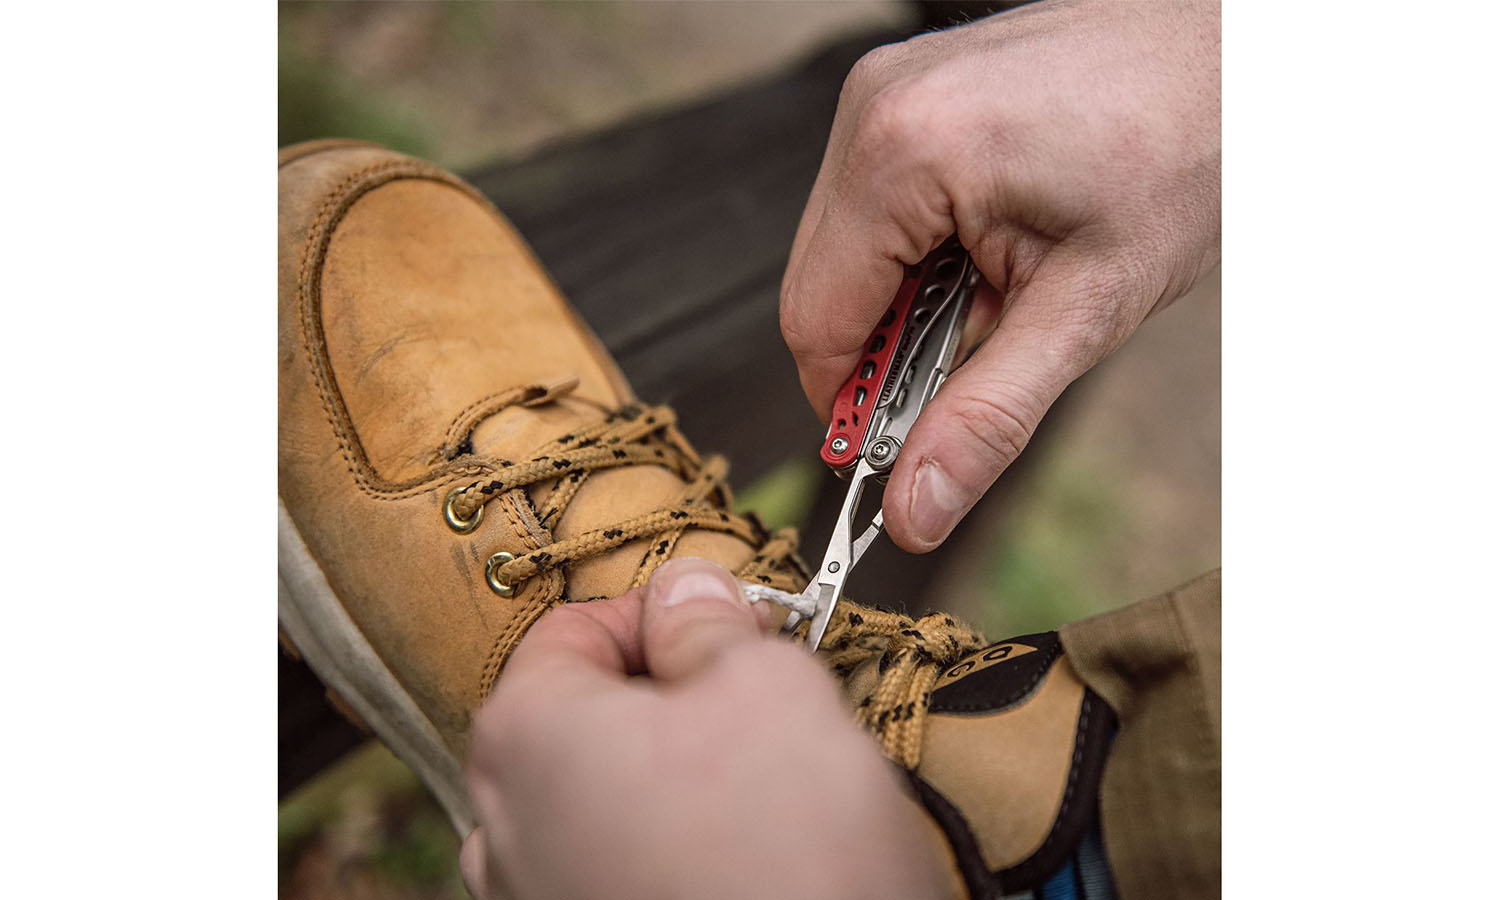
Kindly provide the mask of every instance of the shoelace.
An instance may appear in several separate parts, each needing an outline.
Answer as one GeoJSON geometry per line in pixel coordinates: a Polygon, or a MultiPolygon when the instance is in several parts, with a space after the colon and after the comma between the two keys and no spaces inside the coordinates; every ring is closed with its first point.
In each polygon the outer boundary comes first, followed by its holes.
{"type": "Polygon", "coordinates": [[[859,704],[855,719],[875,735],[888,759],[908,769],[915,769],[920,762],[925,720],[933,688],[941,674],[968,654],[984,648],[988,643],[982,635],[948,614],[936,613],[916,619],[897,613],[840,600],[821,645],[829,664],[841,679],[872,659],[879,659],[879,675],[875,690],[859,704]]]}
{"type": "MultiPolygon", "coordinates": [[[[728,510],[732,500],[726,483],[727,463],[718,455],[700,458],[676,428],[676,415],[669,407],[632,404],[601,413],[601,418],[539,447],[528,460],[484,459],[494,471],[450,493],[446,506],[457,520],[473,520],[487,503],[513,491],[532,504],[525,488],[551,481],[556,482],[547,496],[532,505],[542,526],[554,526],[584,481],[595,470],[620,466],[658,465],[671,471],[687,483],[676,504],[546,545],[496,566],[494,576],[503,585],[515,587],[543,572],[594,557],[645,537],[650,543],[631,584],[639,587],[667,559],[688,527],[733,534],[757,550],[754,557],[734,573],[738,578],[789,592],[801,591],[811,575],[796,554],[796,529],[769,531],[753,514],[741,515],[728,510]]],[[[881,658],[878,686],[860,705],[857,720],[875,734],[888,758],[910,769],[919,764],[922,729],[933,685],[946,668],[986,644],[981,636],[948,615],[936,614],[918,619],[845,601],[841,601],[822,644],[829,664],[841,678],[871,659],[881,658]]],[[[449,459],[471,452],[470,436],[480,421],[511,406],[547,403],[575,389],[576,378],[549,384],[528,385],[488,397],[461,414],[450,429],[438,456],[449,459]]],[[[529,627],[551,604],[540,592],[515,613],[516,625],[497,648],[491,679],[529,627]]]]}

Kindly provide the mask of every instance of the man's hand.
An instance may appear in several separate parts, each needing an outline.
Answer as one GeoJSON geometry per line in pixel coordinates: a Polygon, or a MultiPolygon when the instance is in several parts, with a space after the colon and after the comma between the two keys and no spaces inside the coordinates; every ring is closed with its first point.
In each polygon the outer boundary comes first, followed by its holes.
{"type": "Polygon", "coordinates": [[[1025,446],[1040,419],[1065,386],[1112,351],[1151,313],[1184,294],[1218,259],[1220,224],[1219,7],[1215,2],[1048,2],[878,49],[859,61],[844,85],[826,154],[798,230],[782,287],[781,330],[797,361],[806,395],[823,419],[901,280],[903,265],[917,262],[955,231],[987,280],[972,309],[968,337],[993,334],[947,382],[909,435],[884,494],[885,523],[896,543],[916,553],[935,548],[1025,446]]]}
{"type": "Polygon", "coordinates": [[[478,899],[500,896],[614,900],[719,897],[919,898],[940,896],[944,884],[935,835],[871,740],[855,728],[831,678],[799,647],[765,637],[765,609],[748,605],[729,573],[700,559],[665,563],[648,585],[613,600],[558,607],[540,620],[516,649],[494,694],[477,716],[469,769],[470,791],[481,825],[465,842],[460,863],[467,884],[478,899]]]}

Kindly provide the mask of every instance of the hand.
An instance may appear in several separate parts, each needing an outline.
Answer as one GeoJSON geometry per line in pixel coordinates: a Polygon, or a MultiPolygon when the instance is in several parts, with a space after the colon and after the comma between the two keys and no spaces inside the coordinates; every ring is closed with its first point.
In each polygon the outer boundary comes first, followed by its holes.
{"type": "Polygon", "coordinates": [[[934,549],[1023,449],[1044,413],[1067,385],[1118,346],[1149,314],[1175,300],[1218,261],[1220,225],[1219,6],[1210,2],[1063,2],[1054,0],[874,50],[859,61],[844,84],[826,154],[796,236],[781,291],[781,326],[809,400],[824,419],[901,280],[902,273],[955,231],[986,279],[970,313],[970,338],[995,331],[949,379],[908,436],[884,494],[885,525],[898,545],[916,553],[934,549]]]}
{"type": "Polygon", "coordinates": [[[915,898],[940,896],[942,877],[935,835],[869,738],[855,728],[830,676],[796,645],[765,637],[766,610],[748,605],[730,574],[703,560],[683,559],[665,563],[648,585],[613,600],[559,607],[538,621],[515,651],[495,692],[477,716],[469,769],[470,792],[481,825],[464,844],[460,864],[470,890],[478,899],[499,896],[502,888],[518,898],[673,898],[724,897],[915,898]]]}

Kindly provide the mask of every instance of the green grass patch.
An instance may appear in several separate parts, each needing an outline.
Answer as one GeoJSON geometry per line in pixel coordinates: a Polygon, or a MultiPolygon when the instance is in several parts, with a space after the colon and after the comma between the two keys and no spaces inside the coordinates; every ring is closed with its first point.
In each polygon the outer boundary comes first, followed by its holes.
{"type": "Polygon", "coordinates": [[[785,462],[736,493],[734,506],[738,513],[755,512],[769,528],[804,525],[815,501],[822,472],[821,465],[816,458],[809,456],[785,462]]]}
{"type": "Polygon", "coordinates": [[[456,862],[460,843],[444,813],[415,774],[379,742],[369,741],[279,803],[278,816],[278,856],[283,879],[311,849],[321,846],[325,855],[330,841],[347,853],[350,828],[364,835],[349,861],[363,871],[361,878],[373,877],[382,882],[419,889],[413,896],[440,898],[466,898],[456,862]],[[373,827],[359,823],[373,814],[373,827]]]}
{"type": "Polygon", "coordinates": [[[310,59],[292,47],[283,34],[278,53],[278,147],[312,139],[335,137],[369,140],[408,154],[426,157],[431,149],[424,136],[430,131],[429,123],[414,110],[403,110],[387,98],[372,95],[359,87],[328,63],[310,59]]]}
{"type": "Polygon", "coordinates": [[[457,867],[458,841],[449,822],[435,803],[427,803],[413,810],[409,816],[393,826],[384,838],[374,859],[375,869],[394,882],[429,887],[446,887],[451,896],[467,897],[457,867]]]}
{"type": "Polygon", "coordinates": [[[978,608],[979,624],[987,634],[998,635],[1045,631],[1101,611],[1111,595],[1102,589],[1099,562],[1121,551],[1115,546],[1130,529],[1130,518],[1118,481],[1099,467],[1078,459],[1050,459],[1035,483],[1017,503],[1028,512],[1015,517],[1000,537],[999,544],[986,567],[982,583],[989,586],[978,608]]]}
{"type": "Polygon", "coordinates": [[[350,791],[364,791],[384,797],[395,795],[406,797],[422,795],[425,790],[416,775],[380,743],[373,740],[353,751],[281,801],[278,811],[278,847],[283,860],[330,822],[342,815],[346,797],[350,791]]]}

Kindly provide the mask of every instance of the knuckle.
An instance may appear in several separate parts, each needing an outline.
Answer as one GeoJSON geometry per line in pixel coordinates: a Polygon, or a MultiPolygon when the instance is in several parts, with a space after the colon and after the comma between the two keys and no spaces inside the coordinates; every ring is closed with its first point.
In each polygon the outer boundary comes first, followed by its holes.
{"type": "Polygon", "coordinates": [[[1119,346],[1141,321],[1150,305],[1140,301],[1148,293],[1145,289],[1149,274],[1146,264],[1117,255],[1097,262],[1081,273],[1074,286],[1072,302],[1063,327],[1057,330],[1061,361],[1073,377],[1081,374],[1119,346]]]}
{"type": "Polygon", "coordinates": [[[1005,194],[1000,185],[997,166],[965,157],[954,160],[954,164],[944,169],[940,177],[946,193],[952,200],[952,214],[955,228],[965,246],[973,250],[986,241],[997,237],[995,222],[1004,220],[1005,212],[1000,203],[1005,194]]]}
{"type": "Polygon", "coordinates": [[[841,92],[841,102],[846,99],[856,101],[866,93],[886,81],[899,53],[899,44],[888,44],[874,48],[866,53],[857,60],[846,77],[841,92]]]}
{"type": "Polygon", "coordinates": [[[1115,253],[1098,260],[1090,269],[1085,282],[1087,295],[1095,304],[1106,305],[1112,309],[1121,307],[1129,296],[1137,291],[1138,287],[1146,282],[1150,267],[1146,259],[1153,254],[1115,253]]]}
{"type": "Polygon", "coordinates": [[[1046,350],[1049,367],[1070,381],[1084,373],[1109,352],[1116,328],[1114,311],[1106,306],[1080,297],[1077,304],[1057,314],[1057,325],[1049,337],[1046,350]]]}
{"type": "Polygon", "coordinates": [[[795,356],[803,356],[815,346],[812,337],[814,330],[808,327],[806,313],[789,280],[788,284],[783,287],[779,312],[779,326],[784,342],[795,356]]]}
{"type": "Polygon", "coordinates": [[[924,137],[931,132],[935,113],[933,107],[923,102],[921,89],[908,84],[892,84],[877,91],[864,106],[856,123],[853,144],[853,155],[857,160],[911,150],[926,143],[924,137]]]}
{"type": "Polygon", "coordinates": [[[651,626],[647,636],[647,654],[676,654],[692,656],[709,654],[752,627],[746,615],[745,621],[737,620],[734,609],[717,600],[702,600],[683,604],[651,626]]]}
{"type": "Polygon", "coordinates": [[[950,419],[975,443],[1006,467],[1013,462],[1028,443],[1034,428],[1026,423],[1032,418],[1016,412],[1010,402],[984,393],[971,393],[954,398],[949,409],[950,419]]]}

